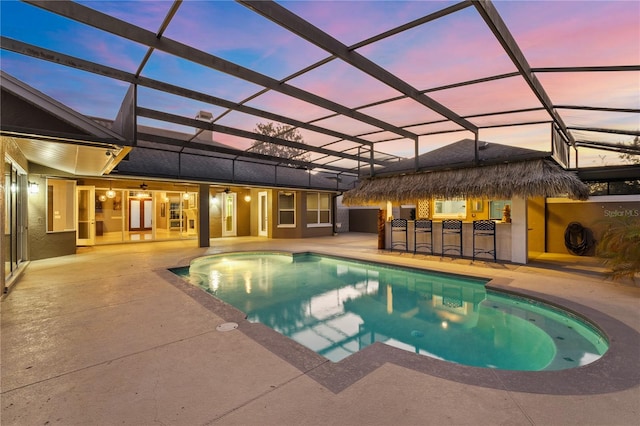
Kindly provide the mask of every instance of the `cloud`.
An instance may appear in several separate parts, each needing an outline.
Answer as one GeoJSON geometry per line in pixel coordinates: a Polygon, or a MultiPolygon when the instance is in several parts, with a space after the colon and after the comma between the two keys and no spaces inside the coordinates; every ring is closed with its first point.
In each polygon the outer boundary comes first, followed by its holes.
{"type": "Polygon", "coordinates": [[[515,67],[497,41],[473,8],[470,8],[409,30],[360,49],[362,54],[407,81],[420,90],[434,88],[442,85],[514,71],[515,67]]]}
{"type": "Polygon", "coordinates": [[[495,112],[526,108],[540,107],[542,106],[522,77],[517,76],[508,78],[433,92],[429,93],[430,96],[461,115],[467,115],[490,112],[495,112]]]}
{"type": "Polygon", "coordinates": [[[311,44],[237,3],[225,2],[207,2],[205,8],[201,2],[184,2],[166,31],[165,36],[197,48],[277,79],[281,79],[327,56],[327,54],[311,44]]]}
{"type": "Polygon", "coordinates": [[[358,107],[384,99],[400,96],[401,93],[372,77],[340,60],[335,60],[290,81],[290,84],[331,100],[353,108],[358,107]]]}
{"type": "Polygon", "coordinates": [[[275,113],[280,115],[289,116],[301,121],[311,121],[315,119],[333,114],[333,112],[323,108],[274,91],[269,91],[249,101],[247,105],[260,109],[275,113]]]}
{"type": "Polygon", "coordinates": [[[621,65],[636,64],[640,63],[640,39],[638,31],[640,27],[640,2],[634,1],[551,1],[529,2],[496,2],[495,5],[522,49],[532,67],[560,66],[621,65]]]}
{"type": "Polygon", "coordinates": [[[583,72],[561,73],[540,73],[536,75],[545,88],[553,103],[560,105],[572,105],[602,107],[640,108],[640,71],[628,71],[624,72],[583,72]]]}
{"type": "Polygon", "coordinates": [[[91,0],[87,1],[77,1],[88,7],[130,23],[156,33],[158,30],[171,6],[171,2],[167,1],[125,1],[121,0],[115,1],[102,1],[91,0]]]}

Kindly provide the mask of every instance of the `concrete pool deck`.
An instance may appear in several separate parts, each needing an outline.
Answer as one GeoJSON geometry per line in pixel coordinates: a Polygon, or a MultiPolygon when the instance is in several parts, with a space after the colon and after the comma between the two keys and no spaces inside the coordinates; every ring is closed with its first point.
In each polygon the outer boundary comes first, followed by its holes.
{"type": "MultiPolygon", "coordinates": [[[[600,388],[578,376],[566,392],[544,391],[546,375],[531,375],[527,381],[537,382],[531,391],[517,391],[499,375],[482,376],[493,370],[455,367],[456,378],[445,372],[420,368],[378,358],[367,364],[357,362],[329,363],[285,342],[286,357],[282,357],[283,338],[243,322],[235,331],[219,332],[215,329],[232,314],[207,301],[213,299],[196,288],[184,288],[165,269],[185,265],[196,256],[221,252],[253,250],[314,251],[376,261],[491,278],[508,289],[534,291],[591,308],[628,332],[633,350],[640,330],[640,287],[604,280],[601,267],[590,259],[547,255],[526,266],[408,254],[376,250],[377,236],[364,234],[343,234],[333,237],[296,240],[274,240],[244,237],[212,240],[212,248],[198,248],[196,241],[125,244],[80,249],[76,255],[32,262],[19,282],[1,304],[1,425],[153,425],[251,425],[416,425],[420,424],[635,425],[640,421],[640,391],[636,376],[603,378],[600,388]]],[[[640,346],[617,362],[632,372],[640,368],[640,346]]]]}

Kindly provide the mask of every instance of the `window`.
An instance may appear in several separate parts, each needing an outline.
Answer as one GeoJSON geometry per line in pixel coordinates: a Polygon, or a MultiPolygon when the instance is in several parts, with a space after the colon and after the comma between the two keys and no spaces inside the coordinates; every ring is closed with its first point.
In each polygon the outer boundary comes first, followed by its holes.
{"type": "Polygon", "coordinates": [[[434,218],[466,218],[466,199],[462,198],[455,198],[453,199],[436,199],[434,202],[434,218]]]}
{"type": "Polygon", "coordinates": [[[331,194],[310,192],[311,193],[307,193],[307,226],[326,226],[331,225],[331,194]]]}
{"type": "Polygon", "coordinates": [[[76,229],[75,210],[75,195],[76,183],[75,181],[55,179],[47,179],[47,232],[55,232],[72,231],[76,229]]]}
{"type": "Polygon", "coordinates": [[[295,194],[291,192],[282,192],[282,191],[278,193],[278,227],[295,227],[295,218],[296,214],[295,209],[295,194]]]}
{"type": "Polygon", "coordinates": [[[494,220],[501,220],[503,216],[503,210],[506,205],[511,205],[511,200],[493,200],[489,202],[490,215],[489,219],[494,220]]]}

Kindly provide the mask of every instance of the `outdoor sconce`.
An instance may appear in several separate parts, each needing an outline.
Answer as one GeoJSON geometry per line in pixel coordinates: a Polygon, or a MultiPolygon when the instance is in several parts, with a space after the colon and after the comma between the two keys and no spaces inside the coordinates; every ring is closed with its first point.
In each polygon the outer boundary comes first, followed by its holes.
{"type": "Polygon", "coordinates": [[[245,195],[244,198],[245,202],[250,202],[251,200],[251,196],[249,195],[245,195]]]}
{"type": "Polygon", "coordinates": [[[31,194],[35,194],[39,193],[39,184],[35,182],[30,182],[29,180],[28,185],[28,192],[31,194]]]}

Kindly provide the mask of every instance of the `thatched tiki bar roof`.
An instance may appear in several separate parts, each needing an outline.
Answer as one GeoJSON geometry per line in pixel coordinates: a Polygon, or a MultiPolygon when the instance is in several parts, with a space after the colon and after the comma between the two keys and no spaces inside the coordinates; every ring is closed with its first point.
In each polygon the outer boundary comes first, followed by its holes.
{"type": "Polygon", "coordinates": [[[461,158],[473,154],[473,150],[469,155],[468,145],[474,141],[464,140],[419,157],[420,168],[418,172],[401,173],[402,168],[414,162],[413,158],[382,171],[395,174],[363,179],[356,188],[345,192],[342,202],[347,205],[363,205],[378,204],[387,202],[412,203],[419,199],[438,198],[482,198],[509,199],[515,196],[526,198],[536,196],[550,197],[555,196],[567,196],[573,199],[586,200],[588,196],[588,187],[575,174],[564,169],[552,160],[548,158],[548,154],[539,152],[534,154],[529,150],[484,142],[480,166],[469,167],[469,159],[461,158]],[[449,168],[443,168],[448,162],[449,168]]]}

